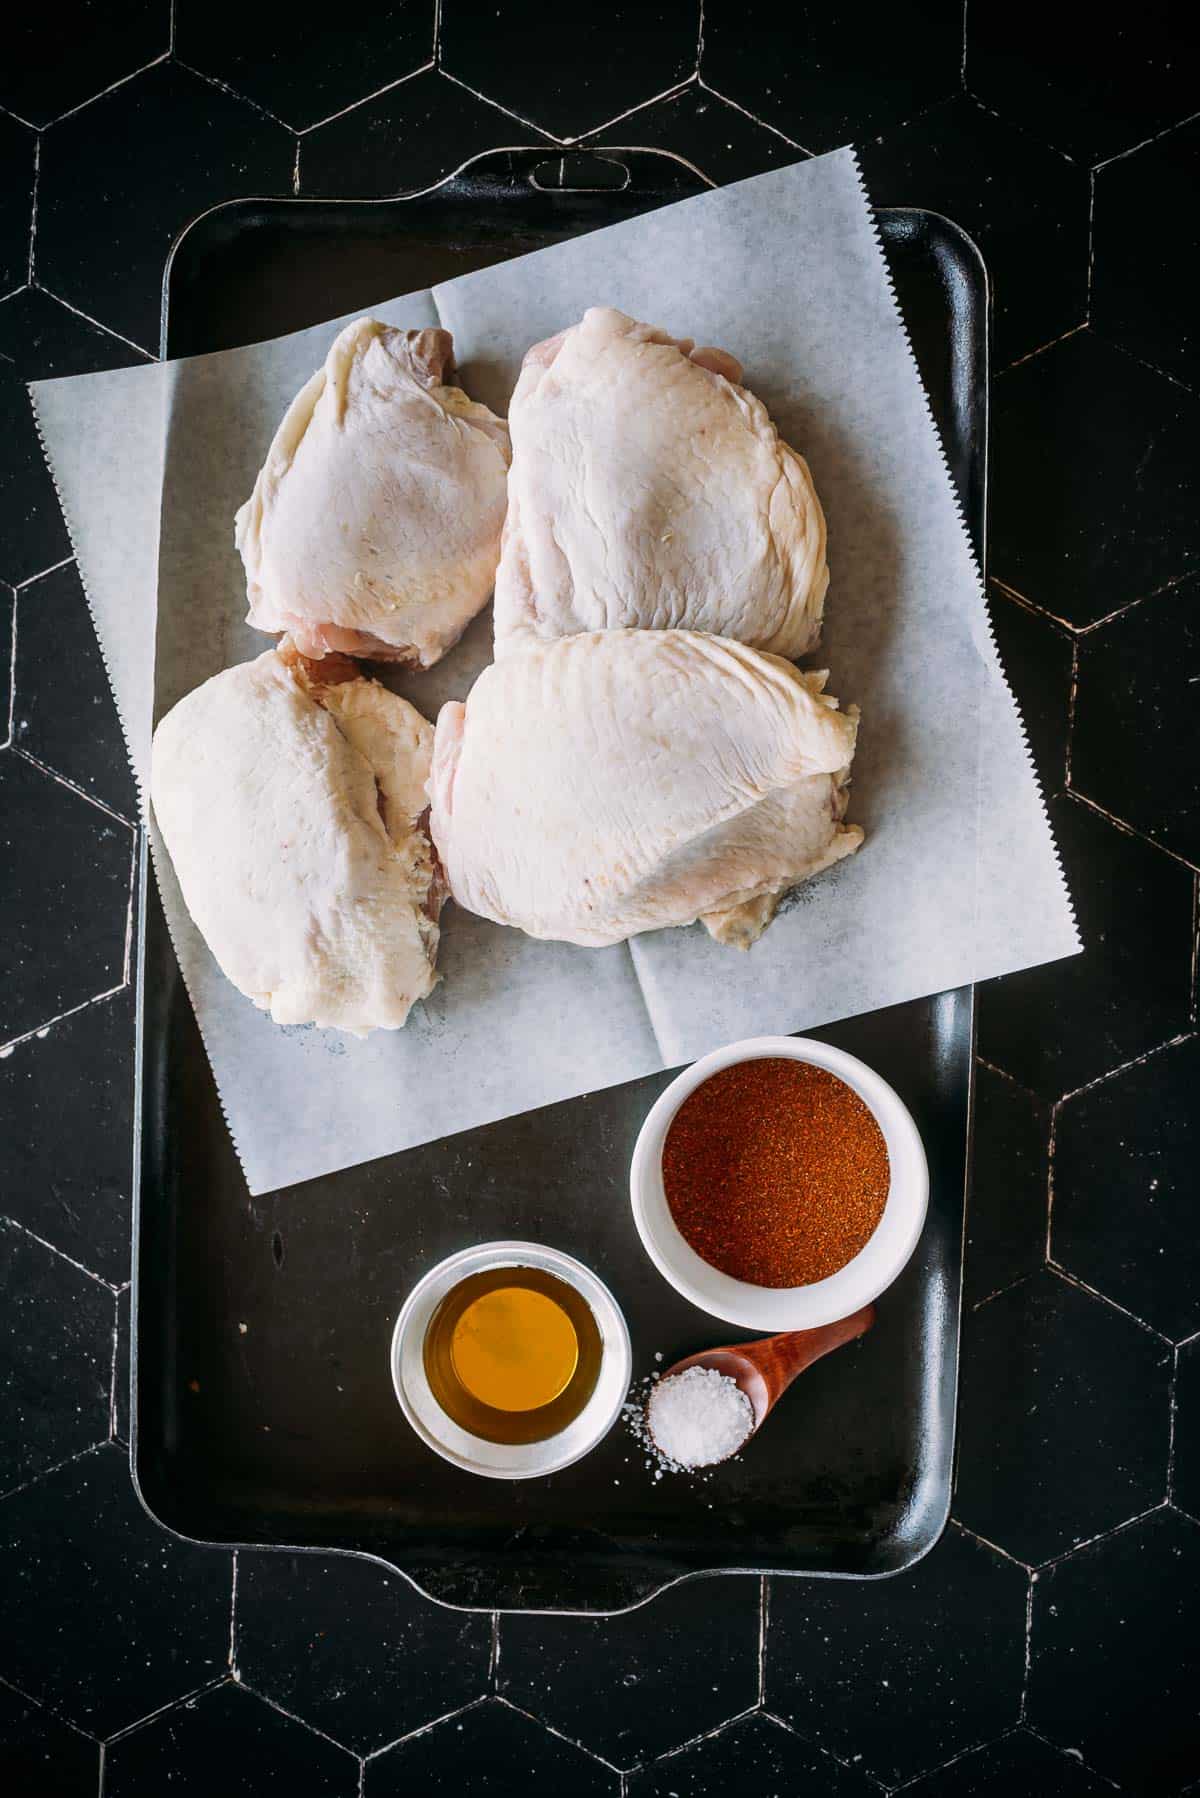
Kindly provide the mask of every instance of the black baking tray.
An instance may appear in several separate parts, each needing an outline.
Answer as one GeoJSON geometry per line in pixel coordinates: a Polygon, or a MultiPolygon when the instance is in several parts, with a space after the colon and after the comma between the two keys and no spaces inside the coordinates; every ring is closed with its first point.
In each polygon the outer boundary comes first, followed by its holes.
{"type": "MultiPolygon", "coordinates": [[[[438,1601],[463,1607],[611,1611],[634,1605],[681,1576],[739,1570],[859,1579],[898,1573],[932,1547],[948,1515],[952,1481],[963,1229],[972,1101],[973,989],[964,988],[815,1031],[878,1067],[914,1112],[932,1172],[928,1223],[913,1261],[880,1303],[873,1333],[812,1369],[747,1456],[704,1477],[654,1477],[622,1424],[579,1464],[538,1482],[492,1482],[461,1473],[425,1449],[403,1420],[391,1388],[388,1348],[394,1317],[415,1279],[446,1254],[480,1240],[524,1237],[580,1256],[612,1287],[630,1323],[636,1375],[735,1333],[693,1308],[662,1280],[639,1245],[626,1193],[630,1152],[644,1115],[670,1076],[656,1074],[255,1199],[248,1196],[143,854],[139,972],[139,1140],[134,1271],[133,1474],[145,1506],[170,1530],[209,1543],[344,1551],[381,1558],[438,1601]]],[[[198,220],[177,244],[164,288],[163,353],[177,357],[249,343],[336,316],[683,198],[709,184],[692,166],[662,151],[608,151],[595,182],[574,158],[566,176],[543,148],[490,153],[425,193],[386,201],[247,201],[221,207],[198,220]]],[[[977,250],[957,227],[928,212],[889,209],[877,215],[901,304],[977,548],[984,538],[988,286],[977,250]]]]}

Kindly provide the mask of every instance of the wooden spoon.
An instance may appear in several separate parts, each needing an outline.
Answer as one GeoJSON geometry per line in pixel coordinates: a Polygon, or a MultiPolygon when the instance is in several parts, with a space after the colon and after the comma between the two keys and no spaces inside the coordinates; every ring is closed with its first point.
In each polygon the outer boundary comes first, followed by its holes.
{"type": "MultiPolygon", "coordinates": [[[[667,1378],[698,1366],[731,1377],[750,1402],[754,1416],[753,1428],[737,1452],[757,1433],[784,1392],[799,1375],[823,1356],[868,1332],[876,1317],[873,1303],[846,1318],[818,1328],[781,1333],[753,1341],[712,1348],[681,1360],[665,1371],[655,1389],[667,1378]]],[[[646,1431],[653,1438],[647,1410],[646,1431]]]]}

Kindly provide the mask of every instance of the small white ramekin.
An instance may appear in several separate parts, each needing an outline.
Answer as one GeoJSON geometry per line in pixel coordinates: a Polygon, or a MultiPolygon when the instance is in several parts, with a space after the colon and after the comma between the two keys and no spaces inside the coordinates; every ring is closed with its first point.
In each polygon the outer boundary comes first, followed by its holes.
{"type": "Polygon", "coordinates": [[[543,1476],[566,1467],[591,1450],[613,1426],[628,1392],[632,1368],[630,1339],[623,1316],[607,1287],[582,1263],[554,1248],[522,1241],[499,1241],[476,1246],[448,1257],[425,1274],[406,1299],[393,1330],[390,1366],[397,1399],[410,1425],[425,1444],[449,1462],[476,1475],[509,1480],[543,1476]],[[443,1297],[469,1275],[500,1267],[536,1268],[556,1276],[581,1294],[592,1312],[601,1337],[601,1363],[596,1385],[582,1411],[562,1431],[542,1441],[509,1445],[488,1441],[462,1428],[444,1411],[429,1385],[424,1366],[424,1340],[429,1325],[443,1297]]]}
{"type": "Polygon", "coordinates": [[[928,1200],[928,1168],[921,1140],[911,1115],[892,1087],[862,1061],[832,1045],[802,1037],[761,1037],[733,1043],[696,1061],[669,1084],[648,1114],[635,1144],[630,1179],[633,1216],[645,1249],[664,1277],[689,1301],[707,1313],[740,1327],[771,1333],[819,1327],[845,1317],[874,1300],[895,1280],[913,1253],[924,1223],[928,1200]],[[890,1189],[879,1224],[860,1252],[840,1270],[821,1281],[790,1288],[767,1288],[740,1281],[711,1266],[692,1249],[675,1224],[666,1199],[662,1176],[662,1152],[674,1115],[688,1095],[716,1072],[738,1062],[769,1057],[789,1058],[823,1068],[845,1081],[870,1108],[884,1136],[890,1163],[890,1189]]]}

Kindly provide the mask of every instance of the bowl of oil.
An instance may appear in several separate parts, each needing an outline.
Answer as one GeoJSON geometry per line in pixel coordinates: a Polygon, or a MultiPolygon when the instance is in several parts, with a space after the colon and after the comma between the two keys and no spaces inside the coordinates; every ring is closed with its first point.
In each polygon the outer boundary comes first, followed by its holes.
{"type": "Polygon", "coordinates": [[[396,1322],[391,1349],[392,1382],[405,1417],[427,1446],[453,1464],[485,1477],[517,1479],[542,1476],[577,1461],[601,1440],[618,1416],[632,1377],[630,1341],[623,1317],[607,1287],[584,1265],[551,1247],[506,1240],[464,1250],[433,1267],[411,1291],[396,1322]]]}

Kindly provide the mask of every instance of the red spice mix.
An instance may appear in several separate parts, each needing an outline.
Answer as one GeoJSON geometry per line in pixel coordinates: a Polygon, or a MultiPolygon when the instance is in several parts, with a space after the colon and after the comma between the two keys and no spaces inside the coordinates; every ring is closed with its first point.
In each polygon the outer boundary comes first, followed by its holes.
{"type": "Polygon", "coordinates": [[[880,1221],[889,1189],[889,1160],[883,1135],[870,1109],[848,1084],[824,1069],[780,1056],[740,1062],[711,1076],[683,1102],[668,1131],[662,1161],[665,1192],[674,1221],[689,1244],[705,1261],[728,1275],[759,1286],[777,1288],[809,1284],[835,1273],[861,1250],[880,1221]]]}

